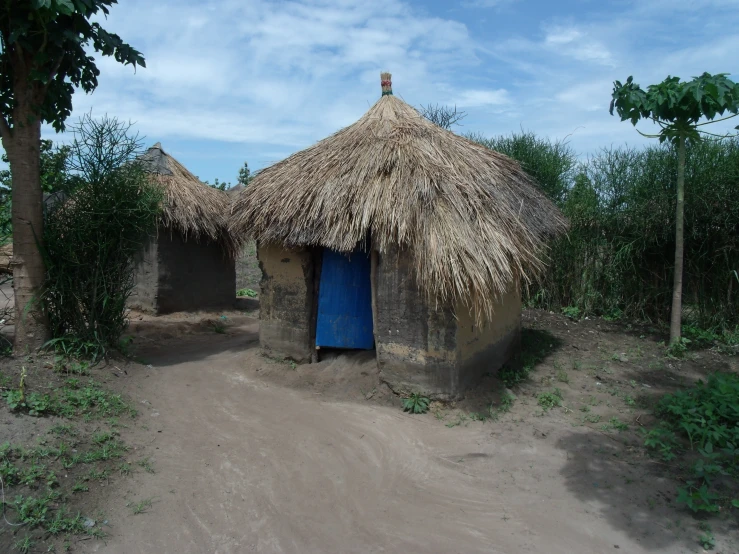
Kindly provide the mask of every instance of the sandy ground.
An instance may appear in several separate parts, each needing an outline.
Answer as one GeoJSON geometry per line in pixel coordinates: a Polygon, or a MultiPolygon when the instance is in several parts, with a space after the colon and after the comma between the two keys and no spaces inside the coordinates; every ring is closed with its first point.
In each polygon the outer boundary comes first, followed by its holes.
{"type": "MultiPolygon", "coordinates": [[[[75,543],[75,551],[113,553],[310,553],[314,552],[535,553],[561,554],[699,552],[693,518],[670,504],[675,486],[650,459],[638,463],[618,455],[635,446],[591,427],[569,423],[565,414],[536,414],[530,399],[520,397],[512,412],[493,422],[448,426],[452,414],[411,416],[400,411],[397,400],[379,383],[372,355],[348,356],[300,367],[263,358],[258,351],[258,320],[229,313],[227,333],[212,333],[198,318],[133,322],[132,332],[144,365],[129,364],[125,375],[112,380],[133,398],[141,409],[140,425],[122,436],[134,448],[131,457],[150,456],[156,471],[113,481],[101,506],[110,525],[106,542],[86,541],[75,543]],[[129,504],[152,497],[153,505],[145,514],[132,515],[129,504]]],[[[736,552],[735,524],[725,522],[722,535],[714,522],[718,552],[736,552]]]]}

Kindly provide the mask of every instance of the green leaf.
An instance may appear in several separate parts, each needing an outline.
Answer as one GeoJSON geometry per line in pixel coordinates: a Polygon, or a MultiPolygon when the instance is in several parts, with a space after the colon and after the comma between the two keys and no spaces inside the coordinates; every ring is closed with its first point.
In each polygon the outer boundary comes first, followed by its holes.
{"type": "Polygon", "coordinates": [[[60,13],[67,15],[71,15],[74,11],[74,6],[70,0],[56,0],[57,7],[60,13]]]}

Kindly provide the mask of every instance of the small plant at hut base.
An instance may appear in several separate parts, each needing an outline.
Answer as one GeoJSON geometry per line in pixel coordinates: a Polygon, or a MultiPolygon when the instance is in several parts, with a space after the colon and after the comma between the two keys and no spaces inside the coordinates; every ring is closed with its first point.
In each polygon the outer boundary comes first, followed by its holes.
{"type": "Polygon", "coordinates": [[[257,292],[249,288],[238,289],[236,296],[237,294],[237,297],[241,297],[256,298],[257,296],[257,292]]]}
{"type": "Polygon", "coordinates": [[[419,393],[413,393],[403,400],[403,407],[404,411],[416,414],[426,413],[429,410],[430,398],[423,396],[419,393]]]}

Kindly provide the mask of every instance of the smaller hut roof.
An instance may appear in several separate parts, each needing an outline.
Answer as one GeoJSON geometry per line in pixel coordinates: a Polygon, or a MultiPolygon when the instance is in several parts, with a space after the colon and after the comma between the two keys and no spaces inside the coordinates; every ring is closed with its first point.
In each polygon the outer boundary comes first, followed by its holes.
{"type": "Polygon", "coordinates": [[[230,202],[229,196],[224,192],[208,186],[202,182],[174,158],[164,151],[160,143],[156,143],[137,159],[147,173],[151,174],[154,181],[163,187],[165,194],[160,224],[166,228],[179,231],[186,238],[191,237],[197,241],[210,241],[219,243],[228,255],[235,256],[239,249],[240,243],[231,234],[228,229],[228,218],[230,202]]]}

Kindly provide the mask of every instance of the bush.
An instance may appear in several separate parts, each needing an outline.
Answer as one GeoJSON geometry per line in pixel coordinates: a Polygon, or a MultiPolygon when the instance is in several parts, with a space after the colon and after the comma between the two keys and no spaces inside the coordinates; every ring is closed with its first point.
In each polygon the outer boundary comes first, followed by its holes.
{"type": "MultiPolygon", "coordinates": [[[[564,212],[571,224],[568,234],[550,245],[548,270],[523,294],[526,305],[554,311],[577,308],[580,316],[594,315],[615,318],[625,317],[662,323],[669,321],[673,279],[677,159],[675,150],[667,145],[635,149],[623,147],[604,149],[579,164],[567,145],[538,138],[530,133],[490,139],[470,137],[484,145],[515,158],[564,212]]],[[[707,141],[688,147],[686,163],[684,280],[683,285],[683,311],[686,325],[709,331],[723,340],[736,340],[734,330],[739,322],[739,205],[736,201],[736,191],[739,184],[739,139],[719,141],[707,141]]]]}
{"type": "Polygon", "coordinates": [[[679,488],[677,501],[695,512],[718,512],[722,502],[739,507],[739,500],[731,497],[736,491],[736,479],[739,475],[739,375],[731,373],[714,373],[705,383],[701,381],[691,388],[664,396],[657,405],[656,413],[663,421],[658,427],[646,432],[645,445],[658,452],[665,461],[670,461],[677,457],[680,447],[677,439],[681,436],[687,438],[691,450],[697,450],[698,457],[690,467],[690,476],[683,487],[679,488]]]}
{"type": "Polygon", "coordinates": [[[50,320],[55,344],[72,353],[95,357],[110,347],[115,347],[126,325],[125,304],[133,289],[134,259],[155,227],[162,195],[161,189],[150,182],[142,167],[134,161],[139,145],[137,137],[128,137],[129,126],[107,118],[98,122],[86,116],[75,129],[75,140],[72,147],[73,166],[84,181],[67,201],[49,214],[44,233],[44,251],[47,268],[47,283],[44,297],[50,320]]]}

